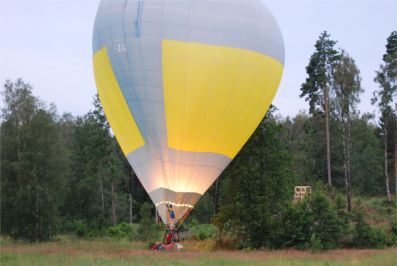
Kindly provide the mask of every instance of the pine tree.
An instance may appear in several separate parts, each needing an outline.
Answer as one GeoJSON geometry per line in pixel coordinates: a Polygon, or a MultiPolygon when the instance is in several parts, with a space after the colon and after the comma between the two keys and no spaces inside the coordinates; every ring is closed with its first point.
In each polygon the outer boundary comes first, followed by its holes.
{"type": "Polygon", "coordinates": [[[395,102],[395,95],[397,91],[397,31],[393,31],[387,40],[386,49],[386,54],[383,55],[383,63],[380,67],[379,71],[376,72],[376,76],[374,80],[379,84],[379,89],[375,91],[372,100],[372,104],[377,104],[378,107],[381,114],[380,123],[383,135],[384,165],[384,170],[386,193],[388,201],[391,201],[389,170],[389,148],[390,144],[389,139],[390,134],[389,129],[390,125],[395,122],[396,113],[393,109],[393,102],[395,102]]]}
{"type": "Polygon", "coordinates": [[[334,48],[336,42],[330,39],[330,36],[325,30],[320,36],[315,45],[316,50],[312,55],[310,59],[309,64],[306,68],[307,76],[306,81],[302,84],[300,97],[305,97],[306,101],[309,101],[310,109],[309,108],[311,114],[316,114],[320,111],[324,114],[326,138],[326,149],[327,171],[327,181],[329,186],[332,186],[331,160],[330,133],[330,90],[332,86],[332,76],[334,68],[338,58],[338,53],[334,48]]]}

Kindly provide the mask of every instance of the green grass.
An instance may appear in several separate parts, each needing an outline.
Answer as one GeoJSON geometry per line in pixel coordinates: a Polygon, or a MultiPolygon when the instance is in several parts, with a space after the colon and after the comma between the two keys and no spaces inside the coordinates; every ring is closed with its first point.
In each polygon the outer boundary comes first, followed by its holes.
{"type": "Polygon", "coordinates": [[[203,265],[207,266],[218,265],[299,265],[322,265],[337,266],[354,265],[371,266],[375,265],[384,266],[397,266],[397,248],[382,250],[335,250],[316,253],[311,253],[307,251],[288,250],[276,251],[220,251],[210,252],[197,249],[197,243],[193,241],[184,241],[185,247],[182,251],[156,252],[149,251],[146,243],[140,242],[132,242],[125,240],[97,239],[93,240],[82,240],[64,236],[58,241],[34,244],[22,242],[16,242],[6,239],[1,239],[0,266],[15,265],[55,265],[59,266],[66,265],[203,265]]]}
{"type": "Polygon", "coordinates": [[[81,256],[75,257],[62,254],[56,254],[48,255],[32,253],[27,254],[1,253],[1,265],[92,265],[181,265],[270,265],[308,265],[306,266],[315,265],[344,266],[350,265],[373,266],[395,266],[397,262],[396,251],[388,250],[381,254],[371,255],[361,259],[349,259],[342,261],[326,259],[314,259],[306,258],[294,259],[274,258],[268,259],[248,258],[237,258],[221,256],[217,257],[215,253],[210,255],[200,255],[192,257],[188,252],[186,257],[179,256],[175,258],[164,254],[141,255],[122,257],[101,257],[81,256]]]}

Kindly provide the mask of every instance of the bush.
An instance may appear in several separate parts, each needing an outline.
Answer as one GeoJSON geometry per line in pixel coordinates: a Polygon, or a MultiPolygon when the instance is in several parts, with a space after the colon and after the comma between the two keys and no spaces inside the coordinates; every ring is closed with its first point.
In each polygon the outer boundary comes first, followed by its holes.
{"type": "Polygon", "coordinates": [[[81,238],[92,238],[99,237],[104,235],[104,230],[88,224],[85,221],[81,220],[77,220],[73,221],[68,225],[70,232],[74,233],[75,236],[81,238]]]}
{"type": "Polygon", "coordinates": [[[218,230],[214,225],[210,224],[198,224],[200,225],[196,225],[192,226],[189,230],[189,233],[190,237],[196,240],[200,240],[213,239],[217,237],[218,235],[218,230]]]}
{"type": "Polygon", "coordinates": [[[143,203],[140,210],[141,220],[138,227],[137,232],[137,236],[138,240],[145,241],[155,241],[159,239],[161,237],[159,228],[153,221],[151,212],[153,207],[152,205],[148,203],[143,203]]]}
{"type": "Polygon", "coordinates": [[[323,249],[323,246],[321,242],[321,239],[318,238],[316,234],[317,233],[313,233],[310,239],[310,247],[313,252],[315,252],[323,249]]]}
{"type": "Polygon", "coordinates": [[[391,231],[392,235],[397,236],[397,223],[396,221],[392,221],[390,227],[391,225],[391,231]]]}
{"type": "Polygon", "coordinates": [[[106,231],[106,236],[110,237],[119,238],[117,239],[124,238],[128,238],[130,239],[134,232],[132,226],[124,222],[123,222],[113,227],[109,227],[106,231]]]}
{"type": "Polygon", "coordinates": [[[317,249],[328,249],[340,246],[340,240],[347,227],[347,221],[344,216],[331,205],[329,201],[323,193],[318,192],[312,194],[312,196],[297,204],[292,204],[283,209],[281,221],[274,222],[274,232],[270,237],[275,248],[280,248],[295,247],[299,249],[304,249],[308,248],[317,249]]]}
{"type": "Polygon", "coordinates": [[[353,246],[363,248],[375,248],[382,249],[386,247],[389,243],[386,236],[385,232],[380,229],[372,227],[365,222],[364,216],[364,212],[360,211],[355,214],[354,220],[355,224],[354,231],[353,246]]]}
{"type": "Polygon", "coordinates": [[[87,225],[84,221],[80,220],[76,220],[71,223],[71,228],[76,236],[80,238],[83,238],[88,236],[90,232],[88,231],[90,231],[87,225]]]}

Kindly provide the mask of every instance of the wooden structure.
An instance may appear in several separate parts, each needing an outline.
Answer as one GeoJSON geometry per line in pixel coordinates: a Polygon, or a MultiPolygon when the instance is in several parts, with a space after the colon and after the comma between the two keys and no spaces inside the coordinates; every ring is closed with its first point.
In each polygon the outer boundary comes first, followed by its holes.
{"type": "Polygon", "coordinates": [[[294,200],[294,204],[295,203],[302,201],[305,197],[311,193],[311,186],[295,186],[294,200]]]}

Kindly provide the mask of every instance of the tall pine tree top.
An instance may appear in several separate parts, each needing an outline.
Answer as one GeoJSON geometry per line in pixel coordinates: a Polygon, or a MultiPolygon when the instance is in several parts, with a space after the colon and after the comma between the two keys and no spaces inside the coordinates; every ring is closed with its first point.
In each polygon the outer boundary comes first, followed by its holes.
{"type": "Polygon", "coordinates": [[[386,54],[383,55],[383,63],[380,67],[379,71],[376,72],[376,76],[374,80],[379,84],[379,90],[375,91],[372,100],[372,104],[377,103],[382,115],[383,120],[390,116],[393,111],[393,97],[396,97],[397,89],[397,31],[393,31],[387,39],[386,50],[386,54]]]}
{"type": "Polygon", "coordinates": [[[387,39],[386,50],[386,54],[383,55],[383,60],[387,66],[388,70],[388,74],[392,81],[396,82],[397,80],[397,31],[393,31],[389,37],[387,39]]]}
{"type": "Polygon", "coordinates": [[[316,50],[312,55],[309,62],[308,66],[306,68],[306,72],[308,75],[305,82],[301,86],[301,93],[300,97],[306,97],[305,100],[309,101],[310,107],[310,113],[315,113],[320,106],[323,110],[323,93],[324,89],[328,84],[331,78],[332,71],[338,58],[339,54],[334,48],[336,41],[334,41],[329,38],[331,36],[325,31],[320,34],[318,41],[316,41],[315,46],[316,50]]]}

